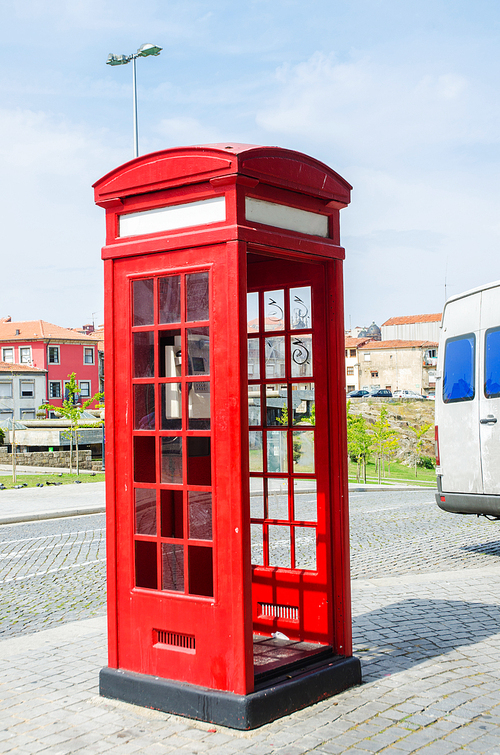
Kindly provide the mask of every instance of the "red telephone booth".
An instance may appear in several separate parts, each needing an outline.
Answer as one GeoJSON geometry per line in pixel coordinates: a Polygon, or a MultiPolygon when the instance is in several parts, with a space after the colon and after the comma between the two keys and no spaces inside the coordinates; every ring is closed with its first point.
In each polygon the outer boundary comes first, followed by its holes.
{"type": "Polygon", "coordinates": [[[106,209],[105,279],[109,666],[100,672],[101,695],[238,728],[253,728],[360,682],[360,662],[351,653],[342,281],[343,250],[339,244],[339,211],[349,203],[350,185],[327,166],[303,154],[279,148],[231,144],[170,149],[139,157],[114,170],[95,183],[95,202],[106,209]]]}

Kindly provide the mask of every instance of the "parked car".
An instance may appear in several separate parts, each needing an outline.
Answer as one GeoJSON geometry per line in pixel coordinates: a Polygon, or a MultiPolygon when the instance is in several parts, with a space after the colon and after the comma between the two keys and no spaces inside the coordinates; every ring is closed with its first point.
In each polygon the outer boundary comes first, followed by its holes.
{"type": "Polygon", "coordinates": [[[370,397],[392,397],[392,392],[388,389],[376,389],[372,391],[369,393],[370,397]]]}
{"type": "Polygon", "coordinates": [[[425,397],[419,394],[414,391],[408,390],[396,390],[392,393],[394,398],[399,398],[417,400],[425,399],[425,397]]]}
{"type": "Polygon", "coordinates": [[[364,397],[369,395],[369,391],[365,390],[356,390],[348,393],[347,396],[349,398],[358,398],[364,397]]]}

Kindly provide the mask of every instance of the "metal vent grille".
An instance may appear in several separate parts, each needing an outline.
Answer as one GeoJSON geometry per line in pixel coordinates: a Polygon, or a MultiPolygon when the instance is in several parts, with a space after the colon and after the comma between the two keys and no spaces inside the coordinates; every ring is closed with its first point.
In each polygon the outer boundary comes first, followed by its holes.
{"type": "Polygon", "coordinates": [[[153,629],[153,641],[155,645],[159,645],[178,648],[179,649],[195,651],[195,637],[190,635],[181,634],[165,630],[153,629]]]}
{"type": "Polygon", "coordinates": [[[292,620],[293,621],[298,621],[299,617],[299,611],[298,607],[285,605],[264,603],[259,602],[260,617],[276,618],[292,620]]]}

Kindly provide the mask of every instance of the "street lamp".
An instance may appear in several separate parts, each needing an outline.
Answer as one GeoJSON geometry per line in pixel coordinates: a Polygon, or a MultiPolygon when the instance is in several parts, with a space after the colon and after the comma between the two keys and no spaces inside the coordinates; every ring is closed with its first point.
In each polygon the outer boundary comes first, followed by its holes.
{"type": "Polygon", "coordinates": [[[163,49],[150,43],[145,43],[134,53],[130,55],[119,55],[109,54],[106,63],[111,66],[128,64],[131,60],[133,64],[133,120],[134,142],[134,157],[138,157],[138,134],[137,111],[137,97],[136,74],[136,58],[141,57],[158,56],[163,49]]]}

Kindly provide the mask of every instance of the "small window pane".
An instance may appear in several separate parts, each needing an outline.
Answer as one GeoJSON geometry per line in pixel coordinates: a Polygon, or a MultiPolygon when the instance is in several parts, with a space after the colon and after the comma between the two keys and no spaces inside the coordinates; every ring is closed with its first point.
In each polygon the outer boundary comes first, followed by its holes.
{"type": "Polygon", "coordinates": [[[315,387],[314,383],[298,383],[292,385],[292,403],[293,411],[292,420],[293,424],[315,424],[315,387]]]}
{"type": "Polygon", "coordinates": [[[317,491],[316,480],[310,479],[294,479],[294,520],[299,521],[317,522],[317,491]]]}
{"type": "Polygon", "coordinates": [[[260,379],[260,365],[259,342],[259,338],[248,338],[248,380],[256,380],[260,379]]]}
{"type": "Polygon", "coordinates": [[[142,437],[134,437],[134,480],[137,482],[156,483],[155,453],[155,438],[150,436],[142,437]]]}
{"type": "Polygon", "coordinates": [[[314,527],[294,527],[295,545],[295,568],[299,569],[316,570],[316,531],[314,527]]]}
{"type": "Polygon", "coordinates": [[[213,566],[212,547],[192,546],[188,546],[189,592],[190,594],[201,595],[210,597],[213,596],[213,566]]]}
{"type": "Polygon", "coordinates": [[[265,340],[265,378],[276,378],[280,379],[285,377],[285,340],[283,336],[279,336],[275,337],[267,337],[265,340]]]}
{"type": "Polygon", "coordinates": [[[443,399],[445,403],[472,400],[475,394],[474,366],[475,362],[475,337],[473,333],[459,338],[449,339],[445,345],[445,351],[443,385],[443,399]]]}
{"type": "Polygon", "coordinates": [[[254,292],[250,293],[247,293],[247,333],[257,333],[259,330],[259,296],[258,292],[254,292]]]}
{"type": "Polygon", "coordinates": [[[261,425],[261,410],[260,385],[249,385],[248,388],[249,421],[249,426],[257,426],[261,425]]]}
{"type": "Polygon", "coordinates": [[[187,437],[188,448],[187,469],[187,481],[188,485],[211,486],[211,450],[210,437],[187,437]]]}
{"type": "Polygon", "coordinates": [[[153,489],[135,489],[135,534],[144,535],[156,536],[156,491],[153,489]]]}
{"type": "Polygon", "coordinates": [[[153,299],[154,279],[147,279],[145,280],[137,280],[133,282],[133,326],[151,325],[154,324],[154,301],[153,299]]]}
{"type": "Polygon", "coordinates": [[[261,524],[251,523],[251,563],[254,565],[264,565],[263,535],[263,528],[261,524]]]}
{"type": "Polygon", "coordinates": [[[169,330],[167,331],[160,331],[159,336],[159,376],[169,378],[181,376],[182,354],[182,339],[180,330],[169,330]]]}
{"type": "Polygon", "coordinates": [[[170,383],[161,385],[162,395],[162,429],[181,429],[182,425],[182,403],[181,384],[177,383],[170,383]]]}
{"type": "Polygon", "coordinates": [[[161,437],[161,482],[168,484],[182,484],[182,437],[161,437]]]}
{"type": "Polygon", "coordinates": [[[314,431],[293,431],[293,470],[295,473],[310,474],[314,473],[314,431]]]}
{"type": "Polygon", "coordinates": [[[289,520],[288,499],[288,479],[270,478],[267,481],[268,490],[267,503],[267,519],[289,520]]]}
{"type": "Polygon", "coordinates": [[[147,430],[155,430],[155,393],[153,384],[147,384],[145,385],[134,385],[134,429],[147,430]]]}
{"type": "Polygon", "coordinates": [[[188,425],[188,429],[193,430],[210,430],[210,383],[207,381],[199,381],[201,382],[188,383],[188,414],[189,420],[188,425]]]}
{"type": "Polygon", "coordinates": [[[201,540],[212,540],[212,495],[210,492],[196,491],[188,491],[188,498],[189,522],[189,538],[201,540]]]}
{"type": "Polygon", "coordinates": [[[251,518],[264,519],[264,503],[263,482],[263,478],[258,478],[250,477],[250,514],[251,518]]]}
{"type": "Polygon", "coordinates": [[[189,375],[208,375],[210,370],[210,352],[209,327],[200,327],[198,328],[192,328],[187,330],[188,338],[188,363],[189,367],[188,372],[189,375]]]}
{"type": "Polygon", "coordinates": [[[284,290],[276,290],[274,291],[268,291],[264,293],[265,321],[265,331],[269,331],[284,330],[285,326],[284,318],[285,314],[284,309],[284,290]]]}
{"type": "Polygon", "coordinates": [[[287,461],[287,431],[267,431],[267,471],[273,473],[287,472],[288,468],[287,461]]]}
{"type": "Polygon", "coordinates": [[[485,346],[485,383],[484,390],[486,398],[494,398],[500,396],[500,329],[486,331],[485,346]]]}
{"type": "Polygon", "coordinates": [[[140,378],[143,377],[154,377],[154,332],[137,332],[133,334],[134,354],[133,358],[134,362],[134,377],[140,378]]]}
{"type": "Polygon", "coordinates": [[[186,318],[188,322],[201,321],[205,321],[209,319],[209,276],[208,272],[203,272],[186,275],[186,282],[187,313],[186,318]]]}
{"type": "Polygon", "coordinates": [[[183,531],[183,494],[181,490],[160,490],[160,496],[161,518],[161,536],[171,538],[181,538],[184,536],[183,531]]]}
{"type": "Polygon", "coordinates": [[[311,329],[311,287],[307,286],[306,287],[294,288],[290,289],[290,313],[291,329],[311,329]]]}
{"type": "Polygon", "coordinates": [[[135,541],[135,563],[136,585],[138,587],[153,589],[157,589],[157,549],[156,542],[142,541],[135,541]]]}
{"type": "Polygon", "coordinates": [[[268,525],[268,542],[269,566],[285,568],[291,568],[291,546],[290,527],[279,525],[268,525]]]}
{"type": "Polygon", "coordinates": [[[181,299],[180,276],[170,276],[159,279],[159,320],[160,324],[171,323],[176,323],[180,322],[181,308],[181,299]]]}
{"type": "MultiPolygon", "coordinates": [[[[12,383],[8,382],[0,382],[0,397],[3,398],[8,398],[12,397],[12,383]]],[[[51,393],[51,398],[56,396],[53,396],[51,393]]],[[[51,386],[54,385],[52,382],[51,386]]]]}
{"type": "Polygon", "coordinates": [[[249,431],[249,465],[250,471],[257,472],[263,472],[263,450],[262,431],[249,431]]]}
{"type": "Polygon", "coordinates": [[[291,337],[291,373],[293,378],[299,378],[310,377],[313,375],[312,360],[312,336],[304,336],[300,338],[291,337]]]}
{"type": "Polygon", "coordinates": [[[180,592],[184,592],[184,548],[182,544],[166,543],[161,543],[162,561],[162,590],[168,590],[180,592]]]}
{"type": "Polygon", "coordinates": [[[276,384],[278,385],[266,385],[266,422],[267,426],[279,426],[283,427],[288,425],[288,393],[286,384],[284,385],[276,384]]]}

